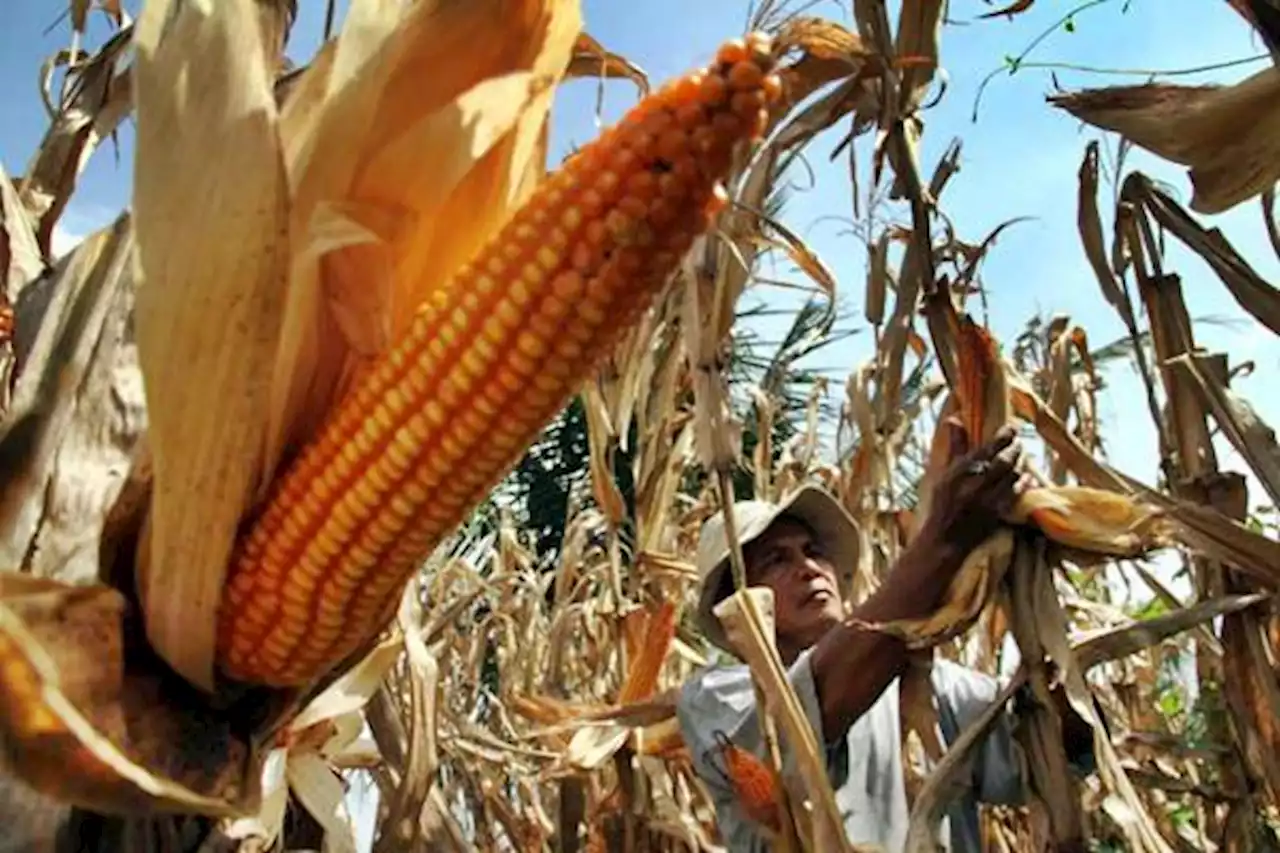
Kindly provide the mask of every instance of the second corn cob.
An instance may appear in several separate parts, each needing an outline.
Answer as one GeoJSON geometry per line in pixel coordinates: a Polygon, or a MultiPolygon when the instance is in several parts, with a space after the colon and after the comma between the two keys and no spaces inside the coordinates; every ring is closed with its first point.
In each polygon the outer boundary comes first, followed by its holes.
{"type": "Polygon", "coordinates": [[[365,644],[386,625],[409,578],[434,547],[490,489],[662,288],[693,241],[710,224],[737,143],[761,135],[780,87],[766,38],[755,35],[723,45],[711,66],[678,79],[648,97],[550,177],[487,246],[421,307],[406,335],[364,376],[275,485],[271,498],[234,555],[219,614],[217,659],[222,674],[237,681],[287,687],[310,682],[365,644]]]}

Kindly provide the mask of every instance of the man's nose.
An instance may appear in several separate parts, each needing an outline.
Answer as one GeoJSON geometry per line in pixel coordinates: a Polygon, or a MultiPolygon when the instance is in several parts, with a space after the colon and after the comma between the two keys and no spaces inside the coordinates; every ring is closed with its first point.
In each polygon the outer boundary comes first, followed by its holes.
{"type": "Polygon", "coordinates": [[[823,574],[822,566],[812,558],[807,555],[801,555],[797,561],[799,568],[799,575],[802,580],[808,580],[809,578],[823,574]]]}

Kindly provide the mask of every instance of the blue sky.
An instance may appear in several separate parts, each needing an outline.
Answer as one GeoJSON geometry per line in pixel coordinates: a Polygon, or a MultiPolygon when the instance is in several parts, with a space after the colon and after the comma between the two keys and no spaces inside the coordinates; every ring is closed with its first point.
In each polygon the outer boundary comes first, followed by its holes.
{"type": "MultiPolygon", "coordinates": [[[[998,223],[1016,217],[1032,218],[1005,231],[983,266],[996,334],[1010,338],[1033,313],[1065,313],[1087,328],[1094,344],[1116,339],[1124,330],[1099,293],[1076,238],[1074,198],[1077,165],[1086,142],[1101,135],[1043,102],[1055,85],[1049,71],[1032,68],[994,79],[986,90],[976,124],[970,118],[979,81],[1006,56],[1015,55],[1074,4],[1040,0],[1030,12],[1013,19],[976,20],[992,7],[979,0],[953,0],[942,48],[948,89],[940,105],[927,113],[923,165],[927,173],[954,135],[964,137],[962,168],[941,200],[966,241],[977,242],[998,223]]],[[[1028,59],[1115,68],[1174,69],[1206,65],[1262,53],[1259,41],[1223,0],[1132,0],[1104,0],[1077,15],[1075,34],[1059,29],[1028,59]]],[[[649,4],[583,0],[587,30],[608,47],[633,59],[657,82],[706,60],[721,40],[740,31],[747,15],[744,0],[651,0],[649,4]]],[[[41,60],[68,43],[66,22],[46,33],[62,5],[57,2],[12,4],[0,41],[0,99],[6,120],[0,124],[0,161],[11,175],[22,171],[46,124],[36,85],[41,60]]],[[[860,314],[866,260],[856,240],[842,233],[852,209],[845,164],[828,162],[835,137],[823,137],[808,152],[816,180],[796,186],[785,212],[785,222],[807,239],[839,279],[842,303],[860,314]]],[[[1224,320],[1197,328],[1200,343],[1212,349],[1230,347],[1234,361],[1255,360],[1259,372],[1237,384],[1271,425],[1280,424],[1280,401],[1262,387],[1280,361],[1278,341],[1242,312],[1208,268],[1187,252],[1173,251],[1193,317],[1224,320]]],[[[1156,470],[1153,434],[1135,374],[1122,362],[1107,373],[1112,387],[1101,402],[1113,457],[1127,473],[1152,481],[1156,470]]],[[[59,240],[65,243],[103,224],[128,201],[132,135],[125,127],[118,156],[109,144],[97,152],[63,221],[59,240]]],[[[1221,228],[1266,279],[1280,280],[1280,265],[1267,242],[1256,202],[1207,221],[1221,228]]],[[[594,134],[595,81],[579,81],[566,86],[557,103],[553,142],[558,152],[594,134]]],[[[1167,183],[1181,200],[1190,199],[1190,185],[1183,171],[1136,151],[1127,164],[1167,183]]],[[[324,9],[321,0],[303,0],[292,53],[303,59],[316,42],[324,9]]],[[[824,353],[822,364],[850,370],[867,357],[871,335],[860,335],[824,353]]],[[[1058,83],[1066,89],[1137,82],[1143,78],[1056,71],[1058,83]]],[[[605,118],[610,121],[634,101],[635,88],[623,80],[605,86],[605,118]]],[[[1180,78],[1182,82],[1232,82],[1263,67],[1257,64],[1180,78]]],[[[842,4],[822,1],[810,11],[847,21],[842,4]]],[[[860,140],[859,161],[867,163],[869,136],[860,140]]]]}

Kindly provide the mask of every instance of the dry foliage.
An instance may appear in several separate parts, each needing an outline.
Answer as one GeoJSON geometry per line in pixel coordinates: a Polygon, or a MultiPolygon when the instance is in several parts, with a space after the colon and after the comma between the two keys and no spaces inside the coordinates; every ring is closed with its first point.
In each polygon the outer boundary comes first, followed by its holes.
{"type": "MultiPolygon", "coordinates": [[[[68,71],[45,137],[23,176],[0,175],[0,568],[0,728],[11,773],[0,810],[18,838],[48,837],[30,797],[105,815],[131,849],[356,849],[344,788],[358,774],[378,787],[376,850],[719,850],[713,811],[675,724],[675,691],[710,651],[685,618],[697,596],[692,558],[699,524],[743,488],[773,498],[811,481],[833,490],[862,527],[861,557],[841,580],[852,600],[878,585],[930,503],[930,484],[954,455],[952,422],[974,441],[1014,422],[1046,452],[1040,482],[956,576],[943,607],[925,621],[875,626],[904,636],[916,653],[902,702],[913,853],[925,853],[997,703],[946,750],[920,684],[935,653],[996,673],[1011,642],[1020,653],[1001,699],[1029,687],[1019,727],[1032,796],[1026,808],[985,815],[990,850],[1051,850],[1092,840],[1135,851],[1274,849],[1280,774],[1279,630],[1271,596],[1280,578],[1280,542],[1249,516],[1245,476],[1219,469],[1210,435],[1216,430],[1239,451],[1273,504],[1280,500],[1280,453],[1274,433],[1232,387],[1230,357],[1201,350],[1158,230],[1201,255],[1247,314],[1280,334],[1280,297],[1230,245],[1137,171],[1125,177],[1114,212],[1099,209],[1098,143],[1088,143],[1080,168],[1078,211],[1083,256],[1129,333],[1161,445],[1162,481],[1143,484],[1103,458],[1098,375],[1086,331],[1065,317],[1004,345],[973,318],[976,271],[995,234],[970,245],[940,213],[960,147],[922,164],[920,115],[941,57],[942,2],[905,0],[895,23],[875,0],[854,0],[857,31],[765,1],[752,24],[775,33],[787,97],[764,143],[739,153],[720,220],[689,252],[679,275],[582,389],[588,488],[573,494],[559,547],[543,560],[514,508],[491,503],[428,561],[379,641],[306,690],[214,692],[212,620],[236,528],[286,456],[424,297],[512,213],[548,168],[544,129],[556,85],[576,76],[623,79],[648,92],[644,71],[582,32],[574,0],[457,4],[359,4],[303,70],[280,61],[295,11],[287,4],[226,0],[217,5],[149,0],[136,24],[113,2],[72,2],[73,48],[54,62],[68,71]],[[743,389],[730,383],[740,301],[766,260],[784,259],[821,303],[834,304],[837,282],[819,256],[768,210],[782,174],[820,133],[843,126],[847,148],[871,146],[872,187],[851,186],[858,206],[889,192],[907,219],[869,232],[865,316],[878,344],[869,362],[850,369],[834,426],[823,421],[821,382],[779,445],[786,375],[743,389]],[[133,210],[55,259],[50,237],[88,157],[132,109],[139,112],[133,210]],[[1057,680],[1095,733],[1097,766],[1083,778],[1070,775],[1048,689],[1057,680]],[[1193,599],[1180,601],[1144,563],[1156,551],[1180,556],[1193,568],[1193,599]],[[1199,705],[1171,708],[1170,667],[1194,648],[1199,705]],[[1154,605],[1134,614],[1103,579],[1113,569],[1147,588],[1154,605]],[[118,31],[90,54],[81,50],[86,13],[110,14],[118,31]],[[846,452],[832,462],[818,452],[831,425],[846,452]]],[[[1057,105],[1192,169],[1197,210],[1219,210],[1258,194],[1271,223],[1280,80],[1272,68],[1237,86],[1206,90],[1147,87],[1059,96],[1057,105]]],[[[750,664],[766,708],[771,755],[749,760],[727,744],[720,761],[783,850],[849,850],[816,744],[773,650],[769,596],[741,589],[721,606],[726,632],[750,664]],[[801,778],[780,785],[776,743],[797,744],[801,778]]],[[[1020,14],[1034,4],[1017,1],[990,14],[1020,14]]]]}

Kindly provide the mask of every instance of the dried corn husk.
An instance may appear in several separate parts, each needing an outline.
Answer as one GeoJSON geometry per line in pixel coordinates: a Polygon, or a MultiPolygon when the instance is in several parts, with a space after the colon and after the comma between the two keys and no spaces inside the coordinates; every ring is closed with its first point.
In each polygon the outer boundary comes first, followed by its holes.
{"type": "Polygon", "coordinates": [[[1189,168],[1194,191],[1191,207],[1200,213],[1220,213],[1263,192],[1280,179],[1280,71],[1280,67],[1271,66],[1234,85],[1189,87],[1160,83],[1089,90],[1050,97],[1048,102],[1097,127],[1114,131],[1162,157],[1189,168]]]}

